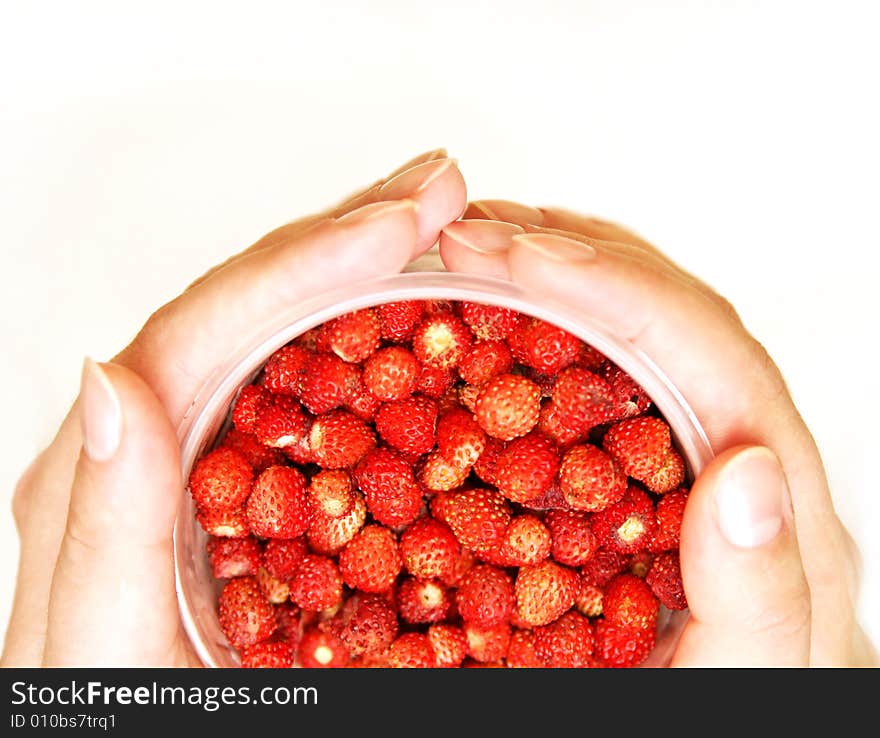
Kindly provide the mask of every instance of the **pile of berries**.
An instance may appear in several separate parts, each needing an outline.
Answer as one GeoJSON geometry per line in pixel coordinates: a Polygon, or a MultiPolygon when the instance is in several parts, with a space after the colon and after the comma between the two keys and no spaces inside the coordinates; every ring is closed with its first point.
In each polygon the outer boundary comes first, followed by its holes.
{"type": "Polygon", "coordinates": [[[679,531],[686,498],[684,461],[672,443],[670,431],[642,387],[592,347],[549,323],[505,308],[465,302],[407,301],[380,305],[334,318],[274,353],[252,385],[242,388],[231,411],[232,426],[216,447],[197,462],[188,481],[200,524],[210,536],[207,551],[216,578],[228,580],[219,597],[219,623],[245,667],[438,667],[483,666],[536,667],[626,667],[641,664],[655,645],[659,607],[686,608],[678,556],[679,531]]]}

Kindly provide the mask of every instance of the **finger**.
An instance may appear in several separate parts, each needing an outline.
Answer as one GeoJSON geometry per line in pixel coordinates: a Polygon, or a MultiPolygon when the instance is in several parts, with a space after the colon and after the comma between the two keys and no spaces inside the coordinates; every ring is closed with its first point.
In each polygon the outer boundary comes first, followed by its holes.
{"type": "Polygon", "coordinates": [[[185,663],[186,650],[181,639],[174,584],[172,530],[182,491],[179,452],[175,431],[157,398],[140,378],[126,368],[110,365],[100,366],[86,359],[78,408],[84,441],[71,491],[67,521],[50,592],[44,665],[161,665],[185,663]]]}
{"type": "Polygon", "coordinates": [[[514,224],[500,221],[472,219],[452,222],[443,228],[440,238],[439,247],[440,256],[451,271],[474,272],[487,276],[503,279],[509,279],[506,251],[512,244],[512,236],[526,232],[523,228],[514,224]]]}
{"type": "Polygon", "coordinates": [[[612,241],[636,245],[666,258],[662,252],[649,242],[632,231],[618,224],[579,214],[565,209],[541,207],[540,211],[543,215],[542,225],[549,228],[574,232],[605,241],[612,241]]]}
{"type": "Polygon", "coordinates": [[[522,226],[529,224],[538,225],[543,225],[543,213],[536,208],[512,201],[491,199],[489,200],[478,200],[468,203],[462,218],[467,219],[474,219],[504,221],[522,226]]]}
{"type": "Polygon", "coordinates": [[[786,479],[777,457],[765,447],[738,447],[724,452],[709,465],[692,488],[682,526],[680,551],[682,572],[691,617],[683,632],[672,666],[808,666],[810,655],[811,612],[810,593],[802,565],[786,479]]]}

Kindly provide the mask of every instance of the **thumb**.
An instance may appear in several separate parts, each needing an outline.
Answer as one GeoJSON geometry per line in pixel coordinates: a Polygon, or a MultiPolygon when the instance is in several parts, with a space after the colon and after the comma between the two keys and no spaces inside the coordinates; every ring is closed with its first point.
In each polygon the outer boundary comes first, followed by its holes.
{"type": "Polygon", "coordinates": [[[810,595],[800,557],[787,481],[776,455],[765,447],[737,447],[719,455],[693,485],[682,524],[680,553],[682,574],[691,615],[672,663],[676,666],[805,666],[809,664],[811,608],[810,595]]]}
{"type": "Polygon", "coordinates": [[[86,358],[77,408],[82,429],[82,448],[73,481],[66,526],[51,586],[44,665],[170,665],[183,662],[184,651],[179,631],[173,567],[172,530],[182,488],[177,436],[156,396],[138,376],[129,370],[113,364],[100,365],[86,358]]]}

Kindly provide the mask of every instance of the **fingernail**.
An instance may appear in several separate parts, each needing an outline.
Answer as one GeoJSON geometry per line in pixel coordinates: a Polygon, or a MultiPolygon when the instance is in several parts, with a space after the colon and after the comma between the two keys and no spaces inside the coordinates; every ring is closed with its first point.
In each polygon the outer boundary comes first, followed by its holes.
{"type": "Polygon", "coordinates": [[[514,224],[500,221],[471,219],[466,221],[456,221],[446,226],[441,230],[443,234],[457,243],[480,254],[490,254],[505,250],[512,245],[512,236],[525,233],[522,227],[514,224]]]}
{"type": "Polygon", "coordinates": [[[394,177],[384,184],[379,191],[379,196],[386,200],[403,198],[417,194],[425,189],[433,182],[456,164],[456,160],[447,158],[439,160],[425,162],[409,169],[394,177]]]}
{"type": "Polygon", "coordinates": [[[393,212],[407,210],[411,211],[414,214],[418,212],[418,203],[412,200],[406,199],[402,199],[368,204],[354,210],[336,219],[336,223],[352,224],[356,224],[380,217],[384,217],[393,212]]]}
{"type": "Polygon", "coordinates": [[[121,433],[122,418],[120,402],[112,384],[101,366],[87,356],[84,361],[81,379],[80,406],[80,415],[83,438],[83,448],[87,456],[94,461],[105,462],[112,458],[118,449],[121,433]]]}
{"type": "Polygon", "coordinates": [[[716,502],[719,528],[730,543],[741,548],[756,548],[769,542],[777,536],[782,528],[786,508],[791,508],[790,497],[784,473],[775,454],[765,447],[754,447],[741,452],[722,470],[716,493],[716,502]]]}
{"type": "Polygon", "coordinates": [[[449,157],[445,148],[438,148],[427,152],[417,155],[390,173],[386,179],[390,179],[422,163],[443,159],[449,157]]]}
{"type": "Polygon", "coordinates": [[[525,246],[544,257],[557,262],[577,262],[593,260],[596,256],[596,249],[590,245],[574,239],[554,234],[540,233],[526,233],[512,238],[515,243],[525,246]]]}
{"type": "Polygon", "coordinates": [[[465,212],[465,217],[471,217],[510,222],[518,224],[543,222],[543,215],[539,209],[514,202],[503,200],[479,200],[469,203],[468,208],[465,212]]]}

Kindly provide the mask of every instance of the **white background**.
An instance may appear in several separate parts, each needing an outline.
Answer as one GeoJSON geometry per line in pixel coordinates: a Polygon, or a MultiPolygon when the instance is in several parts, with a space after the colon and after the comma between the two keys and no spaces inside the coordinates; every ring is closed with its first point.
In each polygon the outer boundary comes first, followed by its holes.
{"type": "Polygon", "coordinates": [[[246,3],[0,2],[0,275],[0,384],[4,387],[0,481],[0,620],[6,621],[18,548],[8,504],[15,480],[33,455],[49,441],[76,390],[83,353],[106,359],[128,341],[149,314],[205,269],[282,222],[325,205],[423,150],[444,144],[458,158],[473,197],[503,197],[541,204],[561,204],[630,224],[730,298],[788,376],[790,387],[823,452],[839,512],[860,545],[865,562],[862,620],[880,641],[880,506],[870,453],[877,455],[878,186],[877,25],[868,2],[480,2],[246,3]]]}

